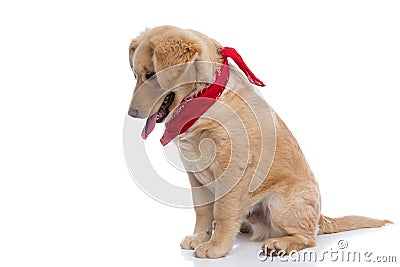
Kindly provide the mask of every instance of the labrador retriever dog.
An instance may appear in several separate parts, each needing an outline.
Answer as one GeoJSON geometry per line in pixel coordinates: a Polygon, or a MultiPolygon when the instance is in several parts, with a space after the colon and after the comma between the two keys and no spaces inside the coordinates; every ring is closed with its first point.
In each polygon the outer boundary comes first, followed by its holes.
{"type": "Polygon", "coordinates": [[[238,232],[248,232],[252,234],[250,241],[261,242],[265,253],[289,252],[316,246],[316,235],[365,228],[380,227],[392,222],[359,216],[348,216],[337,218],[330,218],[321,214],[321,200],[318,184],[295,138],[282,120],[257,92],[252,84],[263,86],[246,65],[236,50],[224,47],[216,41],[197,31],[169,26],[147,29],[131,42],[129,48],[129,61],[137,82],[128,112],[129,116],[147,120],[141,136],[145,139],[152,131],[156,123],[165,123],[166,129],[161,141],[164,146],[171,140],[177,145],[191,185],[196,221],[193,234],[185,237],[180,244],[182,249],[194,250],[194,256],[202,258],[219,258],[228,254],[238,232]],[[240,70],[227,62],[228,58],[233,59],[240,70]]]}

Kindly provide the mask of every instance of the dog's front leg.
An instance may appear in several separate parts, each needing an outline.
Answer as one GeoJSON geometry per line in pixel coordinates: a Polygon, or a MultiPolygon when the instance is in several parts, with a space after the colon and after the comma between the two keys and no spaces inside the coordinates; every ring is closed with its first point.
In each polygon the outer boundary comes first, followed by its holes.
{"type": "MultiPolygon", "coordinates": [[[[205,200],[207,194],[211,194],[211,192],[199,191],[192,190],[192,195],[194,207],[196,214],[196,222],[194,230],[193,235],[186,236],[182,241],[180,245],[182,249],[195,249],[197,246],[210,240],[212,233],[212,223],[214,219],[213,214],[213,209],[214,203],[203,204],[205,200]]],[[[192,173],[188,173],[190,182],[192,187],[198,187],[202,185],[195,177],[192,173]]]]}
{"type": "Polygon", "coordinates": [[[239,230],[242,220],[243,212],[241,202],[241,193],[234,189],[214,203],[214,216],[216,224],[213,236],[209,241],[200,245],[195,249],[194,254],[196,257],[205,258],[219,258],[224,256],[228,253],[239,230]]]}

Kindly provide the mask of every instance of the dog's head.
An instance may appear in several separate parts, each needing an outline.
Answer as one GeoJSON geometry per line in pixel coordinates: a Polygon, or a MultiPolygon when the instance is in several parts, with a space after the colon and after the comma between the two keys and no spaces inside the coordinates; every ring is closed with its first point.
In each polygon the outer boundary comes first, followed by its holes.
{"type": "Polygon", "coordinates": [[[129,109],[128,113],[131,117],[142,118],[150,117],[156,114],[156,122],[167,122],[172,112],[185,97],[195,93],[203,87],[205,83],[212,81],[215,68],[210,64],[199,64],[207,62],[221,63],[222,59],[219,53],[222,46],[214,40],[198,32],[191,30],[186,30],[170,26],[162,26],[151,29],[148,29],[139,36],[131,41],[129,48],[129,58],[131,67],[137,81],[129,109]]]}

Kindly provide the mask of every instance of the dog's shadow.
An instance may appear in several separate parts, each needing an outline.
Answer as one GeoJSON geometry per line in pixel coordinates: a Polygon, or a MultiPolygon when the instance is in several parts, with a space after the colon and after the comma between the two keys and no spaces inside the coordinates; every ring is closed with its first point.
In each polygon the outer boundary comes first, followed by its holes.
{"type": "MultiPolygon", "coordinates": [[[[250,234],[238,234],[234,243],[233,248],[228,255],[220,259],[200,259],[193,256],[193,250],[181,250],[182,257],[187,261],[193,262],[194,267],[214,266],[229,267],[233,267],[238,266],[242,267],[265,266],[281,266],[289,264],[296,264],[296,266],[317,266],[323,263],[331,263],[347,261],[352,264],[353,258],[347,259],[348,255],[353,257],[354,253],[359,251],[363,254],[365,251],[378,252],[376,247],[360,246],[360,244],[366,244],[364,240],[371,240],[385,233],[388,234],[392,230],[389,226],[384,228],[368,229],[364,229],[334,234],[318,235],[317,240],[318,246],[310,249],[304,249],[291,257],[287,256],[281,257],[267,257],[266,259],[258,256],[262,243],[260,242],[249,242],[250,234]]],[[[363,262],[363,255],[361,254],[360,262],[363,262]]],[[[373,244],[372,241],[367,243],[373,244]]]]}
{"type": "Polygon", "coordinates": [[[249,242],[250,234],[243,234],[238,234],[234,243],[233,248],[230,253],[226,256],[220,259],[201,259],[193,257],[193,251],[189,250],[182,250],[181,253],[183,258],[188,261],[192,261],[195,267],[212,266],[220,266],[224,267],[239,266],[253,266],[261,263],[257,257],[257,253],[261,247],[261,243],[249,242]]]}

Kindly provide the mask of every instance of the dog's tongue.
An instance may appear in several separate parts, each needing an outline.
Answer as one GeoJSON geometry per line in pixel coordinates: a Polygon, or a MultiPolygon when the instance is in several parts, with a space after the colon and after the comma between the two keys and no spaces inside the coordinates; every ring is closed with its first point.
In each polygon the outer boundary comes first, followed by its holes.
{"type": "Polygon", "coordinates": [[[147,120],[145,125],[142,131],[141,135],[143,139],[146,139],[149,135],[154,129],[156,124],[157,117],[157,113],[153,114],[155,115],[150,116],[147,120]]]}

